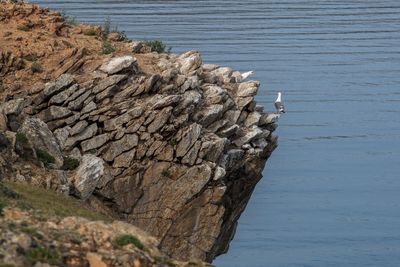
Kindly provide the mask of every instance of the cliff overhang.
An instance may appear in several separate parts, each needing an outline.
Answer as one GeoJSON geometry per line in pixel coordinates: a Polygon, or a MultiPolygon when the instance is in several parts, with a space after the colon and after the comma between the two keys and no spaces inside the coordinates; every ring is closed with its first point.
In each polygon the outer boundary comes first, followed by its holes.
{"type": "Polygon", "coordinates": [[[264,112],[263,107],[256,104],[255,97],[260,85],[258,81],[243,81],[240,72],[224,67],[203,63],[199,52],[191,51],[181,55],[151,53],[144,44],[104,35],[101,28],[88,25],[69,25],[59,13],[31,5],[0,4],[0,96],[2,100],[0,107],[0,173],[3,178],[24,181],[44,186],[84,200],[94,208],[140,227],[160,240],[160,247],[176,259],[198,258],[209,262],[227,250],[236,228],[237,222],[262,174],[265,163],[277,145],[277,137],[272,134],[276,127],[276,114],[264,112]],[[65,162],[72,159],[79,161],[77,170],[67,170],[65,162]],[[113,47],[114,52],[105,55],[103,47],[106,41],[113,47]],[[27,160],[43,166],[39,168],[25,168],[27,160]],[[2,153],[2,145],[7,152],[11,146],[12,153],[2,153]]]}

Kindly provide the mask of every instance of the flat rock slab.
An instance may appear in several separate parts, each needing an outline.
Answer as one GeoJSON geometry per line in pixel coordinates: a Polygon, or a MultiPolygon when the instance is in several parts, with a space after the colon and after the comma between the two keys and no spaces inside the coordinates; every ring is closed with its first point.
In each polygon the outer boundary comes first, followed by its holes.
{"type": "Polygon", "coordinates": [[[131,56],[125,56],[121,57],[113,58],[111,60],[103,64],[100,68],[100,70],[110,75],[116,74],[117,73],[130,67],[136,62],[136,58],[135,58],[131,56]]]}

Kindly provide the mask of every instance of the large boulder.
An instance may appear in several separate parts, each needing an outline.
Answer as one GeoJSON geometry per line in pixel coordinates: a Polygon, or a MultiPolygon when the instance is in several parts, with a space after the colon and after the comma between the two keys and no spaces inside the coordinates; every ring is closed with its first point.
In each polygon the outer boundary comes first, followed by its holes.
{"type": "Polygon", "coordinates": [[[87,199],[92,193],[101,180],[104,174],[104,162],[102,159],[91,154],[87,154],[82,157],[81,162],[78,168],[75,172],[71,179],[72,184],[73,184],[75,189],[75,193],[79,198],[83,199],[87,199]]]}
{"type": "Polygon", "coordinates": [[[41,120],[37,118],[26,118],[18,131],[22,134],[26,135],[27,139],[35,150],[41,150],[46,152],[52,156],[55,160],[55,165],[60,168],[63,164],[63,156],[60,149],[59,145],[53,133],[51,132],[46,123],[41,120]]]}

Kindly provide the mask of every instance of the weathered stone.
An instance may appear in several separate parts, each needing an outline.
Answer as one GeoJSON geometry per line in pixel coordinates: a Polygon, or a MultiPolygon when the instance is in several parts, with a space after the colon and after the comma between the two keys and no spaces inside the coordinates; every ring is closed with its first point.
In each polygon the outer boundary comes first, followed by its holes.
{"type": "Polygon", "coordinates": [[[104,160],[108,161],[112,161],[118,156],[124,152],[129,150],[133,148],[138,145],[138,137],[135,133],[131,135],[126,135],[121,139],[110,144],[109,148],[103,156],[104,160]]]}
{"type": "Polygon", "coordinates": [[[167,107],[157,114],[155,118],[152,122],[147,128],[147,131],[150,133],[154,133],[156,132],[163,127],[168,120],[171,114],[173,108],[171,107],[167,107]]]}
{"type": "Polygon", "coordinates": [[[199,121],[197,122],[201,124],[205,127],[214,122],[222,116],[223,109],[223,105],[211,105],[213,106],[209,106],[202,109],[195,115],[195,118],[199,121]]]}
{"type": "Polygon", "coordinates": [[[48,103],[50,104],[48,105],[56,104],[58,105],[63,103],[66,102],[69,97],[80,88],[78,84],[74,84],[69,88],[57,94],[52,97],[51,98],[48,103]]]}
{"type": "Polygon", "coordinates": [[[108,77],[107,77],[99,81],[97,85],[92,90],[94,94],[97,94],[101,92],[107,88],[118,84],[118,83],[127,78],[127,75],[113,75],[108,77]]]}
{"type": "Polygon", "coordinates": [[[231,80],[231,78],[233,71],[231,68],[225,67],[220,67],[210,72],[209,75],[214,75],[216,78],[216,82],[221,83],[229,83],[231,80]]]}
{"type": "Polygon", "coordinates": [[[0,132],[5,132],[7,129],[7,118],[0,109],[0,132]]]}
{"type": "Polygon", "coordinates": [[[200,55],[198,51],[189,51],[189,52],[182,54],[178,59],[181,65],[180,70],[181,73],[183,74],[187,74],[197,69],[201,66],[202,62],[200,55]]]}
{"type": "Polygon", "coordinates": [[[260,84],[258,83],[260,82],[252,81],[248,81],[250,82],[245,82],[240,84],[238,88],[237,95],[237,96],[242,97],[254,96],[256,95],[260,84]]]}
{"type": "Polygon", "coordinates": [[[81,162],[78,168],[72,178],[72,181],[75,188],[76,194],[78,197],[85,200],[90,196],[97,186],[100,180],[104,173],[104,163],[102,159],[90,154],[85,154],[82,158],[81,162]]]}
{"type": "Polygon", "coordinates": [[[150,157],[154,155],[156,151],[157,150],[166,143],[159,140],[155,140],[150,146],[146,153],[146,157],[150,157]]]}
{"type": "Polygon", "coordinates": [[[81,142],[81,147],[83,152],[90,151],[90,150],[98,148],[102,146],[110,139],[108,134],[103,134],[94,137],[88,140],[81,142]]]}
{"type": "Polygon", "coordinates": [[[67,126],[66,127],[58,129],[54,131],[54,135],[61,149],[65,148],[64,147],[64,145],[70,134],[71,127],[67,126]]]}
{"type": "Polygon", "coordinates": [[[236,134],[237,131],[240,127],[236,124],[233,125],[228,127],[224,129],[223,129],[220,131],[218,133],[219,136],[228,138],[236,134]]]}
{"type": "Polygon", "coordinates": [[[2,135],[4,134],[0,132],[0,151],[1,153],[4,149],[5,150],[11,146],[11,143],[5,135],[2,135]]]}
{"type": "Polygon", "coordinates": [[[119,210],[125,213],[130,213],[137,201],[140,197],[142,193],[140,186],[141,182],[141,178],[139,174],[133,176],[129,176],[117,179],[113,184],[115,192],[118,192],[118,196],[116,198],[116,202],[119,210]]]}
{"type": "Polygon", "coordinates": [[[163,96],[160,95],[160,99],[154,104],[152,108],[155,109],[163,108],[169,106],[175,105],[177,103],[181,100],[181,96],[177,95],[163,96]]]}
{"type": "Polygon", "coordinates": [[[144,110],[142,107],[138,106],[131,109],[124,114],[116,118],[111,119],[104,122],[104,130],[106,131],[110,131],[115,130],[123,125],[140,116],[143,114],[144,110]]]}
{"type": "Polygon", "coordinates": [[[57,82],[53,82],[46,84],[44,89],[43,92],[46,97],[49,97],[56,94],[60,92],[69,86],[74,82],[74,79],[72,75],[67,74],[63,74],[55,81],[57,82]]]}
{"type": "MultiPolygon", "coordinates": [[[[84,87],[80,89],[77,88],[77,91],[76,91],[70,96],[68,98],[65,102],[66,104],[76,99],[83,94],[88,91],[89,91],[91,90],[85,87],[84,87]]],[[[79,85],[74,85],[71,87],[78,86],[79,88],[79,85]]]]}
{"type": "Polygon", "coordinates": [[[202,67],[203,70],[207,72],[213,71],[214,70],[218,68],[219,68],[219,66],[215,64],[203,64],[202,67]]]}
{"type": "Polygon", "coordinates": [[[136,62],[136,58],[135,58],[131,56],[124,56],[122,57],[112,58],[111,60],[103,64],[100,68],[100,70],[110,75],[112,75],[127,69],[129,68],[134,69],[133,67],[135,62],[136,62]]]}
{"type": "Polygon", "coordinates": [[[184,164],[194,165],[197,159],[197,156],[201,146],[201,142],[200,141],[196,141],[192,148],[189,150],[187,154],[183,157],[181,162],[184,164]]]}
{"type": "Polygon", "coordinates": [[[189,126],[187,130],[183,133],[182,138],[180,141],[177,146],[176,153],[176,157],[183,157],[189,150],[192,147],[199,137],[202,129],[201,125],[194,123],[189,126]]]}
{"type": "Polygon", "coordinates": [[[16,99],[10,100],[0,105],[0,112],[2,111],[4,115],[8,115],[13,114],[19,115],[24,107],[24,99],[20,98],[16,99]]]}
{"type": "Polygon", "coordinates": [[[161,78],[161,76],[157,74],[153,74],[155,75],[150,76],[144,83],[141,90],[136,90],[138,91],[134,93],[134,96],[138,95],[142,93],[147,93],[151,91],[152,91],[156,92],[158,88],[157,85],[158,82],[161,78]]]}
{"type": "Polygon", "coordinates": [[[246,128],[247,127],[250,127],[254,125],[258,125],[259,122],[261,117],[261,114],[257,112],[251,112],[247,117],[244,124],[246,128]]]}
{"type": "Polygon", "coordinates": [[[88,126],[88,122],[86,121],[80,121],[74,125],[70,130],[70,135],[73,136],[81,132],[88,126]]]}
{"type": "Polygon", "coordinates": [[[241,164],[238,163],[244,163],[243,155],[244,157],[244,151],[241,149],[230,149],[225,155],[224,153],[223,159],[221,162],[221,166],[226,170],[228,170],[237,169],[241,167],[241,164]]]}
{"type": "Polygon", "coordinates": [[[41,112],[38,116],[45,122],[51,121],[64,118],[67,117],[72,114],[72,111],[67,108],[63,107],[55,106],[50,106],[49,108],[41,112]]]}
{"type": "Polygon", "coordinates": [[[164,147],[156,157],[158,160],[163,161],[173,161],[174,155],[174,150],[172,146],[170,145],[168,145],[164,147]]]}
{"type": "Polygon", "coordinates": [[[227,139],[223,138],[219,138],[217,139],[212,140],[204,142],[203,143],[199,153],[199,157],[205,160],[212,162],[217,162],[221,156],[224,150],[225,146],[227,142],[227,139]]]}
{"type": "Polygon", "coordinates": [[[222,102],[227,98],[227,94],[226,90],[225,90],[220,87],[216,85],[204,85],[206,86],[202,86],[202,87],[204,91],[204,96],[206,104],[210,105],[217,104],[221,103],[222,102]]]}
{"type": "Polygon", "coordinates": [[[80,113],[76,112],[73,112],[73,115],[72,115],[65,119],[63,119],[65,123],[65,124],[70,125],[74,123],[79,120],[80,116],[80,113]]]}
{"type": "Polygon", "coordinates": [[[191,91],[186,91],[183,96],[181,101],[175,109],[174,112],[175,114],[179,113],[190,106],[191,105],[196,105],[200,102],[201,98],[201,94],[198,92],[194,90],[189,90],[191,91]]]}
{"type": "Polygon", "coordinates": [[[236,98],[235,101],[239,110],[241,111],[245,109],[248,105],[252,103],[254,99],[253,97],[238,97],[240,98],[236,98]]]}
{"type": "Polygon", "coordinates": [[[130,167],[135,156],[137,150],[133,149],[129,151],[124,153],[115,158],[113,165],[114,168],[126,168],[130,167]]]}
{"type": "Polygon", "coordinates": [[[56,166],[60,168],[63,164],[63,157],[61,152],[57,141],[53,134],[48,127],[44,122],[37,118],[26,118],[18,132],[24,133],[27,137],[29,141],[36,150],[39,149],[45,151],[54,157],[56,166]]]}
{"type": "Polygon", "coordinates": [[[82,132],[72,137],[70,137],[66,140],[65,144],[65,148],[67,149],[71,149],[72,147],[76,145],[77,142],[85,140],[90,138],[96,134],[98,129],[96,123],[93,123],[82,131],[82,132]]]}
{"type": "Polygon", "coordinates": [[[279,119],[280,115],[275,113],[272,113],[268,114],[263,114],[260,119],[259,121],[259,125],[262,126],[264,126],[272,123],[276,123],[279,119]]]}
{"type": "Polygon", "coordinates": [[[263,134],[263,131],[257,127],[253,127],[247,131],[245,135],[233,141],[233,142],[237,147],[241,147],[243,145],[248,143],[254,139],[258,137],[262,134],[263,134]]]}
{"type": "Polygon", "coordinates": [[[97,105],[92,101],[90,102],[85,106],[84,107],[81,111],[81,114],[85,114],[88,113],[97,109],[97,105]]]}
{"type": "Polygon", "coordinates": [[[90,96],[91,92],[90,89],[83,94],[78,97],[74,100],[70,102],[69,101],[68,107],[69,109],[74,110],[78,110],[82,108],[83,106],[84,101],[90,96]]]}
{"type": "Polygon", "coordinates": [[[223,168],[218,166],[215,170],[213,180],[217,181],[218,180],[223,179],[221,178],[225,177],[226,173],[226,170],[223,168]]]}

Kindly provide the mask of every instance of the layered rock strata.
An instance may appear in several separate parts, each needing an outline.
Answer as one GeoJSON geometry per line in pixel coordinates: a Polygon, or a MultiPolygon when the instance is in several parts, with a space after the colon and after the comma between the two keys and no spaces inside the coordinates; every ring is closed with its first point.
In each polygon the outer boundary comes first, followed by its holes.
{"type": "MultiPolygon", "coordinates": [[[[277,144],[277,139],[272,133],[276,127],[276,115],[266,113],[254,100],[260,85],[258,81],[242,81],[240,73],[231,69],[203,63],[199,53],[194,50],[181,55],[167,54],[137,54],[131,43],[123,43],[123,48],[111,55],[97,55],[84,47],[66,48],[75,52],[59,64],[45,83],[32,85],[26,93],[16,94],[0,106],[0,130],[7,136],[15,136],[15,132],[26,135],[34,152],[45,150],[54,158],[53,168],[60,169],[65,157],[80,159],[80,166],[74,171],[48,171],[58,173],[48,185],[57,184],[57,189],[88,201],[92,206],[136,225],[160,239],[160,247],[170,255],[178,259],[196,258],[211,261],[218,255],[225,252],[234,234],[237,222],[261,176],[265,163],[277,144]]],[[[15,68],[24,68],[15,60],[6,67],[7,74],[15,68]]],[[[70,30],[59,26],[66,36],[70,30]]],[[[9,53],[2,51],[1,55],[9,53]]]]}

